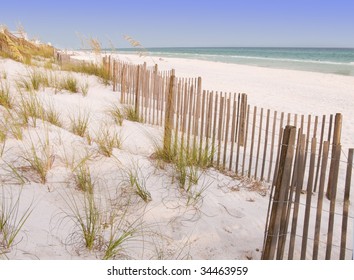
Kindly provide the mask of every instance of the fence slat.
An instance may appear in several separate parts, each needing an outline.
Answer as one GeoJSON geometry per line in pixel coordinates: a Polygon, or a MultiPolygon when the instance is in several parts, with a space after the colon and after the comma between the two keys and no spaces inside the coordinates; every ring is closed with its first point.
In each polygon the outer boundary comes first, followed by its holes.
{"type": "Polygon", "coordinates": [[[336,161],[335,156],[335,152],[337,145],[340,145],[340,141],[342,125],[342,115],[338,113],[335,117],[334,129],[333,136],[332,157],[330,165],[329,181],[328,182],[327,191],[326,195],[329,200],[332,197],[331,192],[333,188],[332,187],[333,184],[337,184],[335,183],[333,181],[335,177],[334,174],[336,172],[335,167],[336,169],[335,163],[336,161]]]}
{"type": "Polygon", "coordinates": [[[315,178],[314,187],[314,192],[316,192],[317,188],[318,179],[319,175],[320,165],[322,150],[324,134],[325,125],[326,117],[327,116],[323,115],[322,122],[321,134],[320,138],[320,142],[318,154],[317,165],[315,178]]]}
{"type": "Polygon", "coordinates": [[[227,152],[228,140],[229,134],[230,116],[230,102],[231,104],[230,96],[227,100],[227,106],[226,111],[227,109],[226,115],[226,119],[225,134],[224,149],[223,160],[223,164],[222,168],[224,171],[226,166],[227,152]]]}
{"type": "MultiPolygon", "coordinates": [[[[198,160],[200,163],[201,159],[203,150],[203,144],[204,132],[205,128],[203,127],[206,127],[205,122],[205,111],[206,103],[206,92],[207,91],[203,90],[202,99],[202,105],[201,122],[200,136],[199,149],[199,153],[198,160]]],[[[205,154],[205,151],[204,152],[205,154]]]]}
{"type": "Polygon", "coordinates": [[[350,195],[351,179],[352,175],[353,163],[353,157],[354,149],[349,149],[348,156],[346,175],[345,185],[344,200],[343,206],[342,225],[341,237],[340,254],[340,260],[344,260],[345,258],[346,246],[347,233],[348,221],[349,213],[350,195]]]}
{"type": "MultiPolygon", "coordinates": [[[[231,145],[230,156],[229,167],[229,171],[233,170],[232,169],[233,154],[234,150],[235,135],[236,123],[236,109],[237,103],[235,99],[236,99],[235,95],[234,93],[233,109],[232,116],[231,133],[231,145]]],[[[237,173],[236,170],[235,173],[237,173]]],[[[237,170],[237,165],[236,168],[237,170]]]]}
{"type": "Polygon", "coordinates": [[[259,129],[258,141],[257,150],[256,161],[255,170],[255,174],[254,176],[257,181],[258,164],[259,160],[259,158],[261,143],[262,131],[263,115],[263,108],[261,108],[260,120],[259,129]]]}
{"type": "Polygon", "coordinates": [[[220,164],[220,159],[222,135],[222,131],[223,119],[224,111],[223,113],[224,107],[225,97],[221,95],[223,94],[221,93],[220,103],[219,116],[218,133],[218,144],[217,161],[217,168],[219,168],[220,164]]]}
{"type": "Polygon", "coordinates": [[[300,148],[301,133],[301,129],[298,129],[298,135],[297,140],[295,157],[294,164],[294,168],[292,172],[293,173],[290,188],[289,194],[286,201],[285,200],[286,205],[284,205],[284,209],[283,214],[282,218],[284,221],[281,226],[280,231],[279,242],[277,250],[277,259],[283,259],[285,248],[286,239],[287,239],[288,228],[290,217],[291,209],[293,201],[293,196],[296,184],[296,180],[294,180],[298,171],[298,161],[300,148]]]}
{"type": "Polygon", "coordinates": [[[192,83],[189,88],[189,106],[188,123],[187,140],[186,153],[188,158],[190,147],[190,140],[192,129],[191,131],[192,122],[192,118],[194,107],[194,88],[192,83]]]}
{"type": "Polygon", "coordinates": [[[264,179],[264,174],[266,159],[268,147],[268,137],[269,125],[270,111],[268,108],[267,113],[266,127],[265,134],[265,139],[263,155],[263,160],[262,165],[261,174],[260,178],[262,182],[264,179]]]}
{"type": "MultiPolygon", "coordinates": [[[[213,101],[213,92],[207,92],[208,107],[206,133],[206,142],[205,146],[206,152],[209,156],[209,140],[211,135],[212,123],[212,119],[213,101]]],[[[209,157],[212,158],[214,153],[212,150],[209,157]]]]}
{"type": "Polygon", "coordinates": [[[272,131],[271,147],[270,154],[270,159],[268,173],[267,182],[271,181],[270,180],[272,170],[273,162],[274,145],[275,143],[275,134],[277,119],[277,111],[274,111],[274,115],[272,131]]]}
{"type": "Polygon", "coordinates": [[[251,146],[249,160],[249,164],[248,177],[251,178],[252,164],[253,155],[254,139],[256,125],[257,113],[257,108],[255,105],[253,112],[253,118],[252,129],[251,146]]]}
{"type": "Polygon", "coordinates": [[[216,92],[214,107],[214,114],[213,127],[212,144],[212,151],[211,164],[213,164],[214,159],[215,145],[216,131],[217,125],[217,121],[218,103],[218,92],[216,92]]]}
{"type": "Polygon", "coordinates": [[[310,217],[311,205],[312,194],[313,182],[313,176],[315,167],[315,163],[316,149],[317,140],[316,138],[312,138],[311,146],[310,167],[309,171],[309,175],[306,192],[306,204],[303,231],[301,250],[301,254],[300,259],[305,260],[306,258],[307,245],[308,237],[308,233],[310,217]]]}
{"type": "Polygon", "coordinates": [[[243,154],[242,166],[242,170],[241,175],[244,176],[246,155],[247,147],[248,138],[249,122],[250,106],[251,105],[247,105],[247,110],[246,125],[245,140],[243,154]]]}
{"type": "Polygon", "coordinates": [[[274,195],[269,227],[268,228],[268,234],[263,252],[262,259],[273,259],[278,239],[278,236],[281,225],[281,218],[283,213],[284,207],[283,207],[286,194],[289,188],[289,184],[290,180],[292,165],[294,150],[294,145],[296,133],[296,128],[292,126],[286,126],[284,131],[282,145],[282,149],[280,159],[279,170],[275,186],[275,191],[274,195]]]}
{"type": "Polygon", "coordinates": [[[301,133],[302,131],[300,127],[300,131],[301,136],[299,146],[299,153],[297,161],[297,167],[296,169],[297,173],[293,175],[297,177],[297,179],[293,181],[296,182],[295,185],[295,199],[294,203],[293,216],[291,228],[289,247],[288,258],[290,260],[294,259],[293,258],[295,245],[295,241],[297,229],[298,214],[299,210],[300,196],[301,193],[304,174],[304,163],[305,151],[306,139],[306,135],[302,134],[301,133]]]}
{"type": "Polygon", "coordinates": [[[326,252],[326,260],[330,260],[331,258],[332,245],[333,237],[334,222],[335,208],[336,200],[337,186],[339,167],[341,151],[341,145],[339,144],[335,146],[334,160],[333,167],[334,168],[333,175],[333,180],[331,180],[331,185],[329,186],[330,192],[330,209],[328,225],[327,241],[326,252]]]}
{"type": "Polygon", "coordinates": [[[322,211],[323,205],[324,191],[326,176],[328,158],[329,150],[329,143],[330,142],[326,141],[323,144],[323,152],[321,165],[321,169],[319,185],[318,200],[317,199],[316,215],[315,230],[314,237],[313,256],[313,260],[317,260],[318,258],[318,254],[320,238],[321,222],[322,211]]]}

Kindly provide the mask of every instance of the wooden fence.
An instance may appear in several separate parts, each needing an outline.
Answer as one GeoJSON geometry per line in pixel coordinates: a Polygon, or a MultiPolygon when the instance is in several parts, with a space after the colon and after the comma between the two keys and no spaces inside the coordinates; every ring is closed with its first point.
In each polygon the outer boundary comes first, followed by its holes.
{"type": "MultiPolygon", "coordinates": [[[[353,251],[347,245],[347,237],[349,213],[349,202],[353,161],[353,149],[349,149],[347,161],[340,161],[342,151],[340,141],[330,146],[328,141],[319,142],[322,147],[322,151],[319,155],[320,163],[316,166],[317,139],[313,137],[311,141],[311,148],[309,153],[310,161],[307,175],[305,173],[305,157],[306,135],[299,130],[296,140],[296,127],[287,125],[283,135],[280,159],[275,181],[273,185],[271,197],[271,204],[269,208],[264,245],[262,257],[264,259],[324,259],[345,259],[349,252],[351,258],[353,251]],[[315,173],[316,167],[320,168],[318,192],[316,196],[315,173]],[[343,199],[337,197],[337,190],[344,186],[343,199]],[[344,182],[338,184],[338,177],[346,178],[344,182]],[[341,210],[336,209],[338,205],[343,205],[341,210]],[[307,176],[307,183],[305,185],[303,179],[307,176]],[[304,193],[303,186],[307,186],[304,193]]],[[[341,122],[341,114],[336,114],[336,123],[341,122]]],[[[339,136],[340,131],[335,131],[334,138],[339,136]]]]}
{"type": "MultiPolygon", "coordinates": [[[[168,128],[171,132],[164,135],[171,137],[166,143],[171,143],[173,149],[184,150],[188,153],[197,154],[199,159],[205,159],[205,154],[209,155],[207,159],[210,166],[242,176],[247,176],[257,180],[269,182],[273,181],[274,173],[281,142],[281,137],[284,126],[289,124],[300,127],[302,131],[308,135],[308,139],[315,137],[321,142],[325,139],[331,143],[334,128],[333,115],[327,116],[319,116],[290,114],[252,106],[248,103],[246,94],[234,94],[214,91],[202,90],[202,78],[177,78],[174,73],[175,70],[160,72],[157,65],[150,69],[145,65],[135,65],[105,58],[104,63],[112,77],[114,90],[121,92],[121,103],[132,106],[143,122],[166,128],[166,118],[168,118],[168,128]]],[[[319,156],[316,160],[315,177],[318,186],[319,162],[319,156]]],[[[310,139],[305,144],[306,156],[310,146],[310,139]]]]}
{"type": "Polygon", "coordinates": [[[177,78],[174,71],[158,71],[158,66],[134,65],[105,57],[102,63],[113,80],[113,90],[120,92],[121,103],[132,106],[143,122],[164,127],[163,147],[166,152],[175,154],[179,151],[192,156],[201,163],[238,176],[245,176],[255,180],[273,183],[266,226],[263,259],[282,259],[286,253],[289,259],[297,258],[306,259],[309,254],[309,243],[313,243],[312,258],[317,259],[323,250],[320,238],[324,229],[320,219],[325,218],[329,221],[327,235],[325,258],[331,258],[334,232],[336,240],[341,236],[339,258],[345,258],[347,225],[349,209],[349,196],[351,181],[352,159],[353,149],[349,150],[346,181],[339,180],[345,169],[340,161],[341,147],[340,143],[342,120],[341,114],[325,116],[299,115],[269,110],[248,104],[247,95],[203,90],[201,78],[177,78]],[[339,215],[335,212],[337,188],[338,182],[340,186],[345,186],[343,207],[343,212],[339,215]],[[334,230],[335,216],[342,217],[342,229],[340,233],[334,230]],[[298,234],[300,215],[304,215],[302,235],[298,234]],[[298,238],[302,238],[301,249],[297,250],[295,244],[299,244],[298,238]],[[312,196],[318,191],[318,200],[316,205],[312,196]],[[291,231],[287,230],[291,221],[291,231]],[[312,224],[313,231],[308,230],[312,224]],[[316,214],[314,219],[310,214],[316,214]],[[329,200],[323,198],[325,194],[329,200]]]}

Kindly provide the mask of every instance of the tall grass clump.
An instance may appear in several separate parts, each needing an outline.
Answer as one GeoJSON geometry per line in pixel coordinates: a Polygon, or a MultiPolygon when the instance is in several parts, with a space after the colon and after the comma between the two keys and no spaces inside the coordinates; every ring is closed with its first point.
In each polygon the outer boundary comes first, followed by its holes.
{"type": "Polygon", "coordinates": [[[33,91],[37,91],[42,87],[50,86],[49,85],[49,81],[47,75],[38,70],[33,68],[28,71],[28,75],[26,76],[20,76],[16,83],[18,87],[24,89],[29,92],[33,91]]]}
{"type": "Polygon", "coordinates": [[[104,128],[100,128],[100,129],[96,134],[95,142],[97,143],[99,149],[99,153],[103,155],[104,156],[108,157],[112,156],[113,150],[115,148],[121,149],[122,141],[120,136],[116,131],[112,132],[111,133],[108,127],[102,127],[104,128]]]}
{"type": "Polygon", "coordinates": [[[88,93],[89,87],[89,86],[88,82],[86,82],[81,84],[80,85],[80,90],[83,96],[86,97],[88,93]]]}
{"type": "Polygon", "coordinates": [[[117,104],[113,104],[107,111],[107,112],[112,119],[113,119],[114,123],[120,126],[122,126],[124,118],[124,114],[121,111],[121,110],[117,104]]]}
{"type": "Polygon", "coordinates": [[[105,85],[109,85],[110,83],[110,76],[108,72],[102,64],[98,64],[91,62],[90,63],[86,62],[81,62],[83,63],[69,63],[62,65],[61,70],[65,71],[69,71],[79,73],[83,73],[88,75],[92,75],[98,77],[101,83],[105,85]]]}
{"type": "Polygon", "coordinates": [[[125,106],[124,109],[124,115],[125,119],[126,119],[130,121],[137,122],[143,122],[139,115],[132,106],[125,106]]]}
{"type": "Polygon", "coordinates": [[[70,211],[68,217],[74,222],[76,229],[75,233],[71,237],[77,241],[82,240],[88,250],[93,250],[97,246],[98,246],[101,239],[102,233],[102,226],[101,228],[102,219],[99,207],[96,202],[93,193],[87,192],[83,192],[83,199],[78,199],[73,196],[75,195],[69,196],[65,200],[70,211]],[[75,237],[76,236],[79,240],[76,240],[75,237]]]}
{"type": "Polygon", "coordinates": [[[82,163],[78,165],[74,171],[74,175],[75,181],[77,188],[84,192],[88,192],[92,194],[94,189],[94,183],[92,179],[90,170],[88,165],[84,162],[82,162],[82,163]]]}
{"type": "Polygon", "coordinates": [[[173,165],[175,172],[175,178],[178,180],[180,187],[188,192],[190,191],[193,185],[198,184],[201,169],[207,168],[211,166],[211,160],[213,153],[213,151],[204,148],[200,149],[197,145],[194,147],[188,149],[179,143],[175,142],[174,146],[169,149],[165,149],[162,147],[155,141],[154,145],[155,147],[155,151],[153,155],[153,159],[161,160],[165,162],[170,163],[173,165]]]}
{"type": "Polygon", "coordinates": [[[11,95],[10,94],[10,87],[8,83],[7,82],[3,82],[0,78],[0,105],[6,108],[7,109],[12,109],[14,101],[11,95]]]}
{"type": "Polygon", "coordinates": [[[123,249],[126,242],[132,239],[138,230],[139,224],[139,219],[137,219],[133,222],[128,222],[128,210],[130,205],[129,203],[125,206],[121,207],[118,209],[112,209],[109,213],[108,221],[107,225],[109,229],[109,237],[104,246],[104,254],[102,259],[105,260],[113,259],[120,254],[123,249]]]}
{"type": "Polygon", "coordinates": [[[14,138],[18,140],[22,140],[23,138],[23,134],[22,127],[23,129],[23,124],[15,111],[11,110],[8,110],[2,117],[0,121],[0,126],[2,131],[9,135],[13,136],[14,138]]]}
{"type": "Polygon", "coordinates": [[[53,125],[60,127],[64,126],[63,125],[63,124],[60,117],[60,112],[56,111],[53,104],[50,103],[44,110],[44,118],[45,120],[53,125]]]}
{"type": "Polygon", "coordinates": [[[71,147],[69,146],[66,145],[62,146],[63,150],[59,153],[61,154],[60,158],[65,167],[69,169],[74,173],[75,173],[80,166],[88,164],[88,162],[92,160],[97,156],[97,152],[92,149],[90,149],[86,147],[82,149],[77,149],[75,145],[71,147]]]}
{"type": "Polygon", "coordinates": [[[31,93],[30,94],[25,96],[22,94],[18,105],[16,109],[16,112],[18,117],[24,125],[28,125],[30,121],[31,120],[32,120],[32,124],[35,128],[36,127],[37,119],[44,119],[44,113],[45,111],[42,103],[35,94],[31,93]]]}
{"type": "Polygon", "coordinates": [[[0,127],[0,156],[1,158],[4,152],[7,138],[7,133],[5,129],[1,126],[0,127]]]}
{"type": "Polygon", "coordinates": [[[133,164],[130,168],[126,168],[124,172],[125,172],[126,181],[130,187],[144,202],[148,202],[152,200],[151,194],[150,193],[147,189],[146,185],[146,179],[141,170],[138,164],[133,164]]]}
{"type": "Polygon", "coordinates": [[[82,197],[78,198],[73,194],[68,196],[65,200],[69,208],[69,212],[65,218],[70,218],[74,223],[74,232],[69,236],[75,244],[83,243],[86,248],[91,251],[96,250],[102,253],[102,259],[106,260],[113,259],[123,251],[125,243],[132,239],[139,229],[141,217],[139,217],[133,221],[128,220],[129,216],[128,213],[131,205],[130,200],[122,203],[116,204],[115,200],[107,197],[104,204],[95,197],[93,193],[84,192],[82,197]]]}
{"type": "Polygon", "coordinates": [[[47,175],[49,171],[52,167],[54,162],[54,152],[52,147],[49,141],[48,134],[43,141],[39,136],[36,144],[31,138],[29,144],[24,147],[22,157],[28,164],[29,169],[33,171],[39,178],[40,183],[45,184],[47,179],[47,175]]]}
{"type": "Polygon", "coordinates": [[[81,137],[83,137],[86,135],[90,118],[90,114],[87,112],[85,112],[79,111],[78,115],[72,115],[70,118],[70,123],[71,121],[70,127],[70,131],[75,134],[81,137]]]}
{"type": "Polygon", "coordinates": [[[200,149],[197,145],[188,149],[182,145],[175,143],[174,147],[167,152],[161,147],[157,146],[155,149],[154,158],[162,160],[172,164],[174,170],[173,179],[176,179],[181,190],[183,190],[186,197],[186,206],[195,205],[201,201],[203,197],[202,194],[208,187],[203,182],[200,186],[200,179],[203,173],[203,170],[211,166],[211,162],[213,151],[205,148],[200,149]]]}
{"type": "Polygon", "coordinates": [[[5,191],[5,188],[1,187],[0,208],[0,254],[2,249],[8,249],[15,244],[16,238],[20,232],[31,214],[33,210],[32,204],[25,208],[21,212],[20,208],[21,202],[21,196],[22,190],[16,195],[11,191],[5,191]]]}
{"type": "Polygon", "coordinates": [[[79,87],[78,82],[76,78],[70,75],[67,76],[61,80],[60,86],[62,90],[63,89],[66,90],[72,93],[78,93],[79,91],[79,87]]]}

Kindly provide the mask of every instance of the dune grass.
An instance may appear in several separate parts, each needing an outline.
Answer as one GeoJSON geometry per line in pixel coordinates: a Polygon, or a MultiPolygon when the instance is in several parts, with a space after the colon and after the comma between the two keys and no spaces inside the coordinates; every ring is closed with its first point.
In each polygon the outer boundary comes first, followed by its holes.
{"type": "Polygon", "coordinates": [[[61,70],[66,71],[81,73],[83,73],[89,75],[93,75],[99,78],[100,82],[105,85],[109,85],[110,83],[110,78],[109,74],[102,64],[97,64],[92,62],[88,63],[86,62],[83,62],[79,63],[67,63],[63,65],[62,64],[61,70]]]}
{"type": "Polygon", "coordinates": [[[63,89],[68,91],[71,93],[78,93],[79,91],[79,85],[77,79],[71,75],[69,75],[63,78],[62,79],[60,83],[60,89],[63,90],[63,89]]]}
{"type": "Polygon", "coordinates": [[[94,183],[92,179],[90,169],[86,162],[81,162],[76,168],[74,172],[74,177],[76,185],[78,189],[84,192],[88,192],[92,194],[94,189],[94,183]]]}
{"type": "Polygon", "coordinates": [[[28,74],[24,76],[20,76],[16,82],[18,88],[23,89],[24,89],[28,92],[37,91],[42,88],[50,86],[49,80],[46,72],[43,72],[35,68],[31,68],[29,69],[28,70],[28,74]]]}
{"type": "Polygon", "coordinates": [[[89,85],[88,82],[84,82],[86,83],[81,83],[80,86],[80,90],[83,96],[86,97],[88,93],[89,89],[89,85]]]}
{"type": "Polygon", "coordinates": [[[71,124],[70,125],[70,131],[75,134],[81,137],[84,137],[87,133],[87,131],[90,119],[90,113],[86,111],[79,111],[78,115],[73,115],[69,117],[70,119],[71,124]]]}
{"type": "Polygon", "coordinates": [[[43,120],[44,118],[44,113],[45,111],[42,103],[37,96],[33,93],[29,93],[28,95],[21,94],[20,99],[18,105],[16,109],[17,116],[22,123],[22,124],[27,125],[32,124],[35,128],[36,126],[38,118],[39,119],[43,120]]]}
{"type": "Polygon", "coordinates": [[[18,140],[22,140],[23,138],[23,124],[19,118],[16,112],[12,110],[7,110],[6,114],[3,115],[1,120],[0,121],[0,127],[1,127],[3,132],[4,132],[8,135],[6,136],[11,136],[18,140]]]}
{"type": "Polygon", "coordinates": [[[20,210],[21,201],[21,197],[22,189],[16,196],[11,190],[7,191],[1,186],[0,209],[0,255],[2,250],[11,248],[15,244],[16,238],[22,229],[31,214],[33,210],[32,204],[24,208],[24,210],[20,210]]]}
{"type": "Polygon", "coordinates": [[[47,132],[43,139],[37,134],[37,142],[33,141],[32,137],[29,139],[29,143],[24,145],[22,157],[24,161],[28,163],[28,168],[34,172],[39,178],[39,183],[45,184],[47,179],[47,175],[49,171],[52,167],[54,162],[54,152],[52,146],[49,141],[49,137],[47,132]]]}
{"type": "Polygon", "coordinates": [[[147,189],[147,180],[142,171],[138,163],[133,162],[130,167],[127,167],[123,169],[124,175],[123,173],[125,183],[130,187],[133,192],[139,196],[144,202],[150,202],[152,199],[150,192],[147,189]]]}
{"type": "Polygon", "coordinates": [[[174,177],[179,183],[180,188],[184,190],[188,193],[190,193],[192,189],[192,186],[198,184],[199,179],[201,175],[201,171],[211,166],[211,159],[214,152],[210,149],[200,148],[196,145],[190,148],[185,147],[180,143],[176,141],[171,141],[175,143],[169,150],[165,150],[157,140],[153,140],[154,149],[153,158],[156,160],[160,160],[167,163],[172,164],[175,172],[174,177]]]}
{"type": "Polygon", "coordinates": [[[111,117],[115,124],[122,126],[124,118],[124,115],[121,110],[118,104],[113,104],[107,111],[108,115],[111,117]]]}
{"type": "Polygon", "coordinates": [[[67,213],[67,218],[71,219],[74,222],[76,230],[75,229],[75,234],[80,239],[76,241],[82,240],[85,246],[89,250],[93,250],[97,246],[101,236],[102,236],[102,226],[101,228],[102,220],[100,210],[95,200],[93,193],[87,192],[83,192],[83,199],[81,200],[77,198],[73,195],[69,195],[65,199],[66,203],[69,208],[70,213],[67,213]]]}
{"type": "Polygon", "coordinates": [[[122,145],[122,141],[120,135],[115,131],[111,132],[109,128],[110,127],[101,127],[97,133],[96,131],[96,136],[94,140],[97,144],[99,149],[99,153],[107,157],[111,157],[113,152],[113,149],[116,148],[120,149],[122,145]]]}
{"type": "Polygon", "coordinates": [[[60,127],[63,127],[63,122],[62,124],[60,112],[57,111],[52,103],[48,103],[50,104],[44,109],[44,120],[45,120],[53,125],[60,127]]]}
{"type": "Polygon", "coordinates": [[[124,118],[130,121],[137,122],[143,122],[143,121],[132,106],[125,106],[124,109],[124,118]]]}
{"type": "Polygon", "coordinates": [[[2,157],[5,150],[6,143],[7,137],[7,132],[0,124],[0,157],[2,157]]]}
{"type": "Polygon", "coordinates": [[[7,109],[12,109],[14,105],[14,101],[13,98],[10,93],[10,88],[9,84],[1,79],[0,80],[0,105],[7,109]]]}
{"type": "Polygon", "coordinates": [[[104,254],[102,258],[104,260],[114,259],[117,256],[122,252],[125,243],[132,239],[137,232],[140,225],[139,220],[141,219],[137,219],[132,223],[127,222],[128,218],[128,211],[130,206],[129,202],[127,205],[119,208],[119,210],[115,209],[111,209],[109,212],[108,224],[107,225],[109,229],[109,237],[104,246],[104,254]]]}
{"type": "Polygon", "coordinates": [[[35,44],[27,40],[23,37],[17,37],[10,33],[5,26],[0,32],[0,45],[1,47],[0,56],[8,57],[17,61],[22,62],[27,64],[31,64],[31,59],[37,57],[50,58],[54,58],[54,48],[51,46],[43,44],[35,44]]]}

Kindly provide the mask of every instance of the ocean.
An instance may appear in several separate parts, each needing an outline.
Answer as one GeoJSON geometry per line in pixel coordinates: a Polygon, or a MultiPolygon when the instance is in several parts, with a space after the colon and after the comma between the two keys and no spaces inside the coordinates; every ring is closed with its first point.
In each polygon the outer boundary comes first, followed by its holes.
{"type": "MultiPolygon", "coordinates": [[[[155,57],[170,57],[194,59],[238,64],[251,65],[262,67],[288,69],[337,74],[341,75],[354,76],[354,48],[272,48],[242,47],[194,48],[190,47],[186,48],[147,48],[145,55],[149,55],[155,57]]],[[[123,53],[134,53],[141,52],[143,49],[120,49],[116,52],[123,53]]]]}

